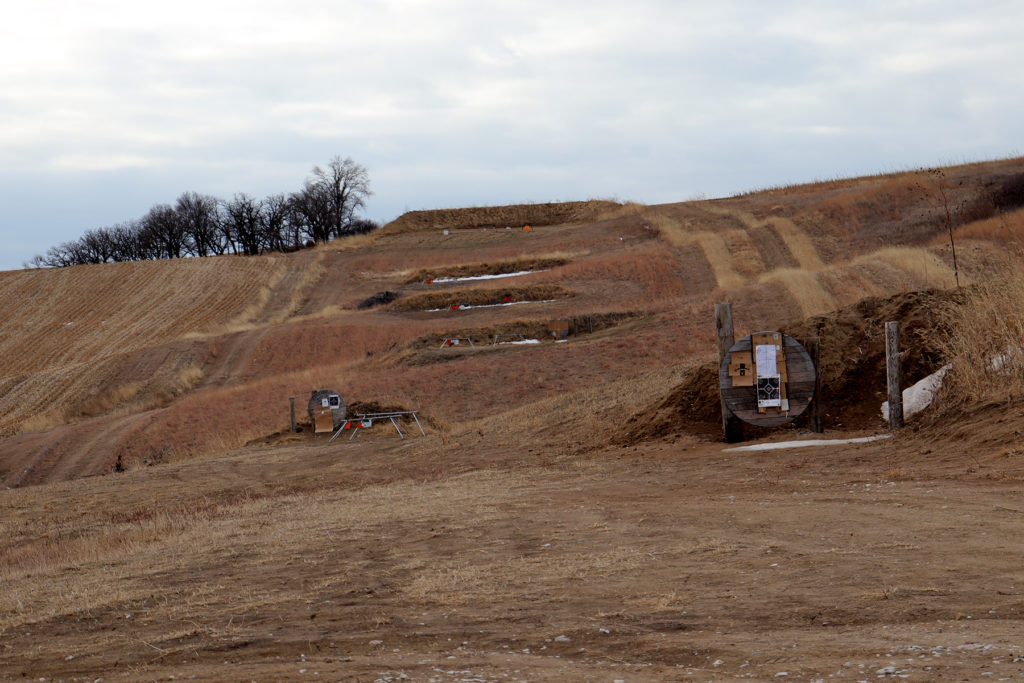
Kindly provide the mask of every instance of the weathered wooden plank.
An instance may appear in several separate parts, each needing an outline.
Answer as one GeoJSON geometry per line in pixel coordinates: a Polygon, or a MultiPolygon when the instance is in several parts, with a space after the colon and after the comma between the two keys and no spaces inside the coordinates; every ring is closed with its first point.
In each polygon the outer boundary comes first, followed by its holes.
{"type": "Polygon", "coordinates": [[[899,331],[899,322],[886,322],[885,327],[887,375],[887,384],[889,407],[889,425],[892,430],[902,428],[904,419],[901,382],[899,331]]]}
{"type": "MultiPolygon", "coordinates": [[[[719,360],[719,365],[727,367],[724,372],[728,372],[729,350],[734,344],[734,332],[731,308],[731,303],[715,303],[715,318],[719,360]]],[[[730,443],[743,441],[742,423],[731,412],[723,397],[721,406],[723,431],[726,441],[730,443]]]]}

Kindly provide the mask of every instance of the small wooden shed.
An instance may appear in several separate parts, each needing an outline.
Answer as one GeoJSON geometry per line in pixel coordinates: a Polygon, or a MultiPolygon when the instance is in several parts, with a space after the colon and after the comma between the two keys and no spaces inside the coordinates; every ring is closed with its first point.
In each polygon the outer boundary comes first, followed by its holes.
{"type": "Polygon", "coordinates": [[[341,394],[335,391],[327,389],[320,389],[312,392],[308,405],[308,413],[315,433],[332,432],[340,428],[345,422],[347,415],[347,406],[341,394]]]}

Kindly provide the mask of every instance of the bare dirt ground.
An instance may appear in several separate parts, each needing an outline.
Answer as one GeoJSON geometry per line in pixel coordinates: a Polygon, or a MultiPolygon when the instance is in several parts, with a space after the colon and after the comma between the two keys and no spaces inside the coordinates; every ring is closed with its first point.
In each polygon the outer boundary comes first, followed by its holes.
{"type": "Polygon", "coordinates": [[[445,443],[436,435],[403,441],[385,430],[330,444],[302,441],[50,487],[8,491],[1,502],[8,552],[25,555],[26,568],[9,571],[0,603],[0,674],[7,680],[436,680],[869,680],[890,676],[921,680],[1000,680],[1024,675],[1020,629],[1024,551],[1015,539],[1024,509],[1020,502],[1024,455],[1003,445],[1021,422],[1019,407],[972,418],[992,434],[992,443],[928,439],[911,429],[894,439],[869,444],[731,453],[724,444],[689,437],[581,452],[499,446],[476,434],[445,443]]]}

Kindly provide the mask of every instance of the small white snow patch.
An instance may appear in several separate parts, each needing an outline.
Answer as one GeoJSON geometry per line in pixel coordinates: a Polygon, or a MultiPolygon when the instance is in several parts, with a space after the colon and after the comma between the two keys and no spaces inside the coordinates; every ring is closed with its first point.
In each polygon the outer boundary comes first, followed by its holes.
{"type": "MultiPolygon", "coordinates": [[[[556,301],[554,298],[550,300],[530,301],[522,301],[506,302],[495,304],[469,305],[462,304],[457,307],[457,310],[467,310],[479,308],[485,308],[509,306],[521,304],[538,303],[550,303],[556,301]]],[[[437,312],[454,310],[450,307],[444,307],[446,308],[427,309],[423,312],[437,312]]]]}
{"type": "Polygon", "coordinates": [[[495,279],[499,279],[522,276],[538,272],[545,272],[542,270],[527,270],[509,273],[497,274],[489,274],[470,276],[435,278],[430,283],[445,283],[471,281],[495,279]]]}
{"type": "Polygon", "coordinates": [[[793,441],[753,444],[723,449],[723,452],[756,451],[775,450],[792,448],[854,444],[871,442],[882,439],[891,438],[891,434],[874,435],[876,436],[845,439],[826,439],[793,441]]]}
{"type": "MultiPolygon", "coordinates": [[[[924,378],[902,392],[904,418],[907,419],[927,408],[932,402],[934,394],[941,386],[944,377],[952,365],[947,364],[934,373],[924,378]]],[[[889,402],[885,401],[880,409],[884,420],[889,420],[889,402]]]]}

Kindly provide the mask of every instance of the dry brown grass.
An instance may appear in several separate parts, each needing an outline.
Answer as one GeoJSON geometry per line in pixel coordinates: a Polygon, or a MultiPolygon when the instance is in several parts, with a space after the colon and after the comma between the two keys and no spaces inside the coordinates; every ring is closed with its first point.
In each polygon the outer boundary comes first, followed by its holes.
{"type": "Polygon", "coordinates": [[[772,271],[761,276],[759,283],[777,283],[783,285],[798,306],[803,316],[809,316],[826,312],[835,309],[837,305],[836,299],[823,285],[817,274],[803,269],[783,268],[772,271]]]}
{"type": "Polygon", "coordinates": [[[767,221],[784,242],[791,253],[797,260],[803,270],[820,271],[826,267],[819,255],[816,247],[808,234],[790,220],[782,217],[772,217],[767,221]]]}
{"type": "MultiPolygon", "coordinates": [[[[1012,212],[1004,213],[979,221],[975,221],[959,227],[954,230],[955,239],[960,240],[974,239],[979,240],[990,240],[1013,249],[1021,249],[1024,245],[1024,208],[1012,212]]],[[[946,243],[948,237],[936,237],[936,242],[946,243]]]]}
{"type": "Polygon", "coordinates": [[[712,268],[719,289],[725,290],[738,288],[746,284],[745,279],[734,270],[732,264],[732,256],[725,240],[722,235],[708,232],[698,232],[693,235],[695,242],[699,245],[712,268]]]}
{"type": "Polygon", "coordinates": [[[86,395],[113,369],[112,361],[135,351],[182,338],[191,333],[207,334],[230,324],[249,307],[255,294],[277,277],[278,268],[265,258],[220,257],[216,258],[116,264],[0,273],[0,307],[4,312],[8,334],[0,336],[0,357],[25,380],[12,387],[0,401],[0,427],[10,427],[55,405],[62,406],[72,397],[86,395]]]}
{"type": "Polygon", "coordinates": [[[942,338],[943,356],[953,365],[945,379],[946,395],[956,405],[996,401],[1001,402],[1024,396],[1024,267],[1018,262],[1008,262],[997,276],[968,288],[966,304],[949,307],[947,311],[948,335],[942,338]]]}
{"type": "Polygon", "coordinates": [[[686,293],[684,280],[687,274],[682,271],[670,251],[658,248],[647,248],[639,250],[615,252],[576,260],[560,269],[559,274],[561,280],[567,284],[608,283],[623,293],[615,305],[621,306],[624,300],[632,306],[647,309],[655,302],[678,298],[686,293]]]}
{"type": "Polygon", "coordinates": [[[870,264],[884,264],[896,269],[902,273],[902,289],[906,291],[933,288],[946,289],[955,286],[955,280],[952,268],[944,263],[934,252],[924,248],[898,247],[887,247],[867,255],[858,257],[852,261],[854,266],[862,266],[870,264]]]}
{"type": "Polygon", "coordinates": [[[486,433],[500,440],[515,439],[524,445],[530,442],[563,441],[567,430],[571,426],[577,445],[592,447],[606,442],[623,428],[621,421],[638,407],[646,405],[678,385],[685,374],[687,368],[660,368],[654,370],[607,382],[603,384],[556,395],[509,410],[500,415],[472,421],[456,427],[456,434],[486,433]]]}
{"type": "Polygon", "coordinates": [[[539,226],[573,223],[593,220],[622,207],[618,202],[591,200],[591,201],[538,204],[525,204],[489,207],[478,207],[413,211],[406,213],[382,228],[382,234],[387,235],[415,231],[448,229],[452,230],[485,227],[502,228],[509,226],[521,228],[526,225],[539,226]]]}

